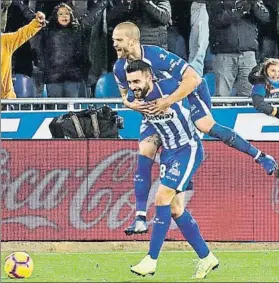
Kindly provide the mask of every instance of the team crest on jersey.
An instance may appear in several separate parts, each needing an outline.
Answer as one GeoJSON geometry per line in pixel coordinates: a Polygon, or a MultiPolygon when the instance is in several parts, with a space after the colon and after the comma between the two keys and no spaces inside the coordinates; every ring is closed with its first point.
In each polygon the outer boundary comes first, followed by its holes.
{"type": "Polygon", "coordinates": [[[167,57],[167,55],[163,54],[161,54],[159,55],[160,59],[165,60],[167,57]]]}
{"type": "Polygon", "coordinates": [[[180,172],[179,168],[180,164],[179,162],[175,162],[174,164],[173,162],[171,169],[170,167],[169,173],[173,175],[178,177],[180,176],[180,172]]]}

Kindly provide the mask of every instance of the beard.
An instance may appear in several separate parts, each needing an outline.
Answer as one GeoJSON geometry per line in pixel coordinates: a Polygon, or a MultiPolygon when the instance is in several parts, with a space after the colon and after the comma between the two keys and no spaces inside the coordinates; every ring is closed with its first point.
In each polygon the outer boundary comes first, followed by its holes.
{"type": "Polygon", "coordinates": [[[149,87],[147,83],[143,89],[141,89],[139,88],[133,91],[134,95],[135,95],[136,99],[145,99],[149,89],[149,87]]]}

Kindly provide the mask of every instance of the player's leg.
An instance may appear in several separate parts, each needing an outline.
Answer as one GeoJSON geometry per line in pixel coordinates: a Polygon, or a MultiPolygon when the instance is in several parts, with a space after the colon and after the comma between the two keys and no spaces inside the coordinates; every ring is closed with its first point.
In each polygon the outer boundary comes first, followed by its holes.
{"type": "MultiPolygon", "coordinates": [[[[200,260],[198,264],[196,272],[193,278],[205,278],[210,271],[218,267],[219,263],[216,257],[210,251],[207,245],[200,232],[199,227],[196,221],[185,207],[185,191],[176,195],[173,200],[171,204],[171,208],[172,216],[184,237],[196,252],[200,260]]],[[[190,182],[186,190],[192,189],[193,184],[194,183],[190,182]]]]}
{"type": "Polygon", "coordinates": [[[161,184],[155,196],[155,213],[149,251],[147,255],[136,265],[131,267],[131,272],[132,272],[138,275],[145,276],[149,274],[152,275],[156,272],[157,260],[165,238],[170,226],[171,218],[171,210],[170,205],[172,200],[176,193],[176,191],[166,186],[161,184]]]}
{"type": "Polygon", "coordinates": [[[155,205],[156,213],[154,219],[149,251],[148,253],[140,263],[132,267],[131,271],[139,275],[144,276],[148,274],[154,274],[156,269],[157,261],[160,251],[170,225],[171,217],[171,207],[170,205],[177,192],[183,192],[187,187],[193,175],[202,162],[203,158],[203,148],[199,139],[194,145],[187,145],[176,150],[163,150],[161,154],[161,158],[160,173],[161,183],[155,197],[155,205]]]}
{"type": "Polygon", "coordinates": [[[141,134],[139,145],[139,154],[137,160],[137,168],[135,172],[134,179],[135,196],[136,204],[136,214],[135,218],[132,222],[124,231],[127,235],[147,233],[148,229],[146,218],[146,214],[147,204],[149,193],[151,186],[151,178],[152,168],[157,151],[161,144],[160,137],[156,133],[153,127],[146,127],[141,134]]]}
{"type": "Polygon", "coordinates": [[[277,168],[277,164],[273,157],[265,154],[255,147],[249,142],[243,138],[233,130],[229,128],[219,124],[214,120],[208,108],[204,102],[196,95],[189,95],[189,102],[191,105],[191,117],[197,128],[202,132],[209,135],[222,141],[227,145],[247,154],[251,156],[258,163],[263,167],[267,174],[271,175],[277,168]]]}

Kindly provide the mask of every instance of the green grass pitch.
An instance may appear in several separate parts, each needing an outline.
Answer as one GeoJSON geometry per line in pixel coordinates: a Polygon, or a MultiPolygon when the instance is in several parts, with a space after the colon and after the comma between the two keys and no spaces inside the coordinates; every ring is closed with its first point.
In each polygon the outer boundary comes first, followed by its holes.
{"type": "Polygon", "coordinates": [[[200,280],[190,279],[193,273],[197,262],[197,258],[193,252],[171,251],[162,251],[155,276],[139,277],[130,272],[130,266],[139,262],[145,254],[144,252],[122,252],[70,253],[29,253],[34,261],[35,268],[31,278],[18,280],[10,279],[4,274],[3,269],[4,258],[9,254],[4,253],[1,256],[2,269],[1,282],[13,282],[17,281],[22,282],[203,282],[279,282],[279,251],[269,250],[265,251],[214,251],[220,262],[220,266],[216,271],[212,271],[205,280],[200,280]]]}

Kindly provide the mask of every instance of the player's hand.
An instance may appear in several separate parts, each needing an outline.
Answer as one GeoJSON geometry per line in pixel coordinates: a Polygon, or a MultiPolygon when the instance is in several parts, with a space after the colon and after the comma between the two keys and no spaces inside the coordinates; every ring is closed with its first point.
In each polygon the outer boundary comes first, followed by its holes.
{"type": "Polygon", "coordinates": [[[148,108],[149,114],[157,115],[161,113],[163,113],[167,111],[171,105],[170,100],[169,102],[168,98],[161,98],[151,102],[148,108]]]}
{"type": "Polygon", "coordinates": [[[140,112],[144,114],[149,114],[149,112],[148,108],[150,105],[150,104],[141,100],[135,99],[134,101],[129,103],[128,107],[132,109],[133,110],[140,112]]]}
{"type": "Polygon", "coordinates": [[[46,22],[45,15],[44,13],[38,11],[35,15],[36,20],[40,23],[42,27],[45,27],[46,26],[46,22]]]}

